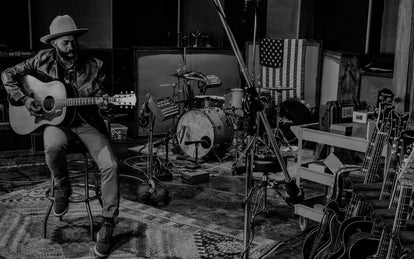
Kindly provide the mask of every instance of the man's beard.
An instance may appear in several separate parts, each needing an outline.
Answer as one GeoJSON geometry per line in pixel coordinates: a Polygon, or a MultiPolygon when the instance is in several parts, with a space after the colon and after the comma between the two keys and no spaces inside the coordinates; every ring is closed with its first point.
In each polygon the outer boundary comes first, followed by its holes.
{"type": "Polygon", "coordinates": [[[58,47],[57,50],[59,57],[64,61],[69,62],[73,63],[72,62],[76,61],[78,54],[76,50],[71,51],[67,52],[61,51],[58,47]]]}

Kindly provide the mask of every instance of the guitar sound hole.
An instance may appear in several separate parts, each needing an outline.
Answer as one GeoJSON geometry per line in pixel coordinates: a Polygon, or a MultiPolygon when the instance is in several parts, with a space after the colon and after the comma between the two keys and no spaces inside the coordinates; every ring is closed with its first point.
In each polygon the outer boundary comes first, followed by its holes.
{"type": "Polygon", "coordinates": [[[48,96],[44,99],[43,106],[45,111],[48,112],[52,111],[54,109],[55,105],[55,101],[53,97],[52,96],[48,96]]]}

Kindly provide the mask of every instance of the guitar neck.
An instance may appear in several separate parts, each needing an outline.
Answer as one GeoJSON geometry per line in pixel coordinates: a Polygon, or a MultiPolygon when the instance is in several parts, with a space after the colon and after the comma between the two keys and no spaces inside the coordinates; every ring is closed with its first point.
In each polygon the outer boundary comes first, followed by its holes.
{"type": "MultiPolygon", "coordinates": [[[[65,107],[80,106],[95,105],[99,102],[97,101],[103,97],[78,97],[76,98],[67,98],[55,99],[56,106],[65,107]]],[[[111,102],[113,98],[111,97],[106,97],[104,98],[110,102],[111,102]]]]}
{"type": "MultiPolygon", "coordinates": [[[[403,184],[401,187],[401,191],[399,199],[396,213],[392,230],[392,233],[397,233],[400,231],[405,230],[406,224],[408,218],[409,212],[409,204],[411,200],[412,192],[412,185],[406,186],[408,185],[403,184]]],[[[386,258],[395,258],[394,256],[396,255],[397,251],[396,240],[393,238],[391,238],[389,243],[388,250],[388,254],[386,258]]]]}
{"type": "Polygon", "coordinates": [[[380,157],[386,141],[387,140],[389,135],[388,134],[383,132],[378,132],[376,140],[374,145],[373,152],[370,154],[373,155],[368,157],[369,162],[367,168],[366,167],[365,178],[364,183],[371,183],[375,182],[376,174],[379,164],[380,157]]]}

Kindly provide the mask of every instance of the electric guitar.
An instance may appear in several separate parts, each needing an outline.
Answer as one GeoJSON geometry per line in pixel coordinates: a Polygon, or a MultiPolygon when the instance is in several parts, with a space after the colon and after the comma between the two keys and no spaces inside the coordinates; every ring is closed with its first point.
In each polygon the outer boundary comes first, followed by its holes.
{"type": "Polygon", "coordinates": [[[398,195],[393,197],[397,204],[395,214],[391,230],[388,226],[385,226],[380,237],[368,233],[364,236],[353,240],[350,245],[348,251],[347,258],[374,258],[378,259],[385,258],[395,258],[397,254],[395,240],[391,236],[396,233],[405,229],[410,211],[410,205],[413,192],[414,175],[412,169],[413,165],[414,151],[412,151],[401,169],[398,179],[399,191],[398,193],[394,192],[393,195],[398,195]]]}
{"type": "MultiPolygon", "coordinates": [[[[340,226],[346,219],[363,214],[365,210],[363,202],[359,199],[357,195],[353,194],[346,207],[342,207],[340,203],[334,200],[328,202],[325,208],[325,214],[329,214],[329,221],[319,225],[319,230],[314,239],[314,243],[308,258],[327,258],[329,254],[336,250],[338,243],[340,226]]],[[[393,106],[387,105],[381,108],[381,112],[376,126],[369,142],[362,166],[357,175],[364,177],[364,183],[371,183],[375,182],[379,161],[383,148],[389,137],[391,129],[391,125],[390,120],[392,113],[393,106]]],[[[341,172],[339,170],[336,174],[341,172]]]]}
{"type": "MultiPolygon", "coordinates": [[[[384,180],[382,184],[379,200],[368,200],[376,208],[387,208],[391,206],[389,200],[396,184],[396,180],[400,163],[405,153],[401,145],[404,140],[406,145],[410,144],[407,140],[402,139],[402,134],[407,135],[406,131],[408,119],[408,113],[400,113],[393,111],[393,125],[391,133],[390,144],[392,147],[390,158],[386,164],[384,180]]],[[[328,258],[330,259],[339,258],[343,255],[347,247],[347,245],[356,232],[365,232],[367,233],[381,235],[383,219],[382,215],[378,215],[374,212],[369,216],[363,216],[351,217],[342,223],[339,230],[339,238],[333,248],[328,258]]],[[[375,182],[376,188],[380,187],[375,182]]],[[[411,153],[408,151],[407,156],[411,153]]],[[[396,204],[392,206],[395,208],[396,204]]]]}
{"type": "Polygon", "coordinates": [[[32,115],[22,103],[9,100],[9,115],[11,128],[18,134],[23,135],[33,133],[39,131],[44,125],[53,125],[70,124],[75,118],[78,106],[96,105],[100,98],[103,98],[114,105],[127,107],[136,105],[136,98],[135,94],[119,94],[112,97],[76,97],[77,93],[76,89],[72,86],[63,83],[59,81],[43,82],[32,76],[28,75],[22,78],[23,90],[26,95],[33,97],[35,101],[40,107],[39,116],[32,115]]]}

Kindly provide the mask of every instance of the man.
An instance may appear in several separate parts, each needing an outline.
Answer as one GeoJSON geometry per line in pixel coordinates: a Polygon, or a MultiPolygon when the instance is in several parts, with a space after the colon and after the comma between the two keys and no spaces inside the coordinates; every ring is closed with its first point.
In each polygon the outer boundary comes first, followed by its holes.
{"type": "MultiPolygon", "coordinates": [[[[78,113],[75,120],[69,125],[46,126],[43,133],[45,158],[47,164],[55,181],[55,200],[53,210],[54,216],[63,216],[68,210],[69,203],[68,199],[72,192],[66,165],[66,149],[69,143],[75,138],[79,138],[85,145],[98,166],[102,176],[101,181],[103,208],[102,214],[103,218],[103,224],[97,235],[97,240],[94,251],[97,256],[106,257],[111,249],[110,242],[114,228],[114,218],[118,215],[119,203],[119,188],[117,168],[117,163],[109,141],[107,137],[103,119],[99,116],[101,112],[110,109],[109,103],[103,98],[99,98],[96,109],[87,108],[83,109],[78,108],[78,113]]],[[[85,28],[78,29],[72,18],[66,14],[55,18],[49,28],[51,33],[39,39],[44,43],[49,44],[54,48],[39,51],[34,57],[30,58],[15,66],[7,69],[2,74],[2,81],[10,97],[10,101],[23,103],[33,116],[38,116],[40,111],[39,104],[32,97],[25,94],[20,81],[23,76],[31,75],[43,81],[59,80],[75,87],[80,97],[93,96],[104,96],[103,82],[105,77],[102,71],[103,62],[95,58],[85,56],[79,51],[77,37],[90,30],[85,28]]]]}

